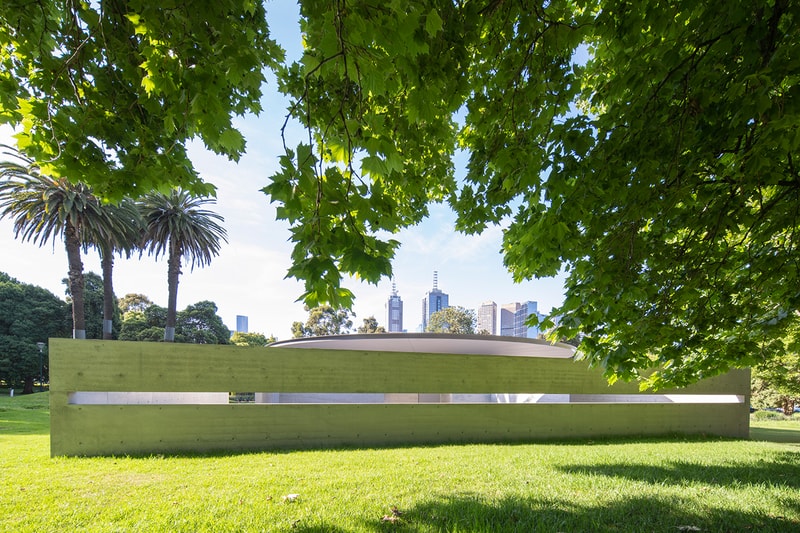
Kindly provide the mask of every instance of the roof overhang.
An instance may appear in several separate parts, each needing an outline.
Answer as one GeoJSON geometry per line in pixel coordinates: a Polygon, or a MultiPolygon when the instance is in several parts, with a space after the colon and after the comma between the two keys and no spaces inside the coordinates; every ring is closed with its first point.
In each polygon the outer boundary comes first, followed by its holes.
{"type": "Polygon", "coordinates": [[[380,333],[378,334],[364,334],[325,336],[294,339],[272,343],[270,347],[391,352],[463,354],[561,358],[572,358],[575,353],[575,347],[562,343],[552,343],[538,339],[533,339],[484,335],[464,335],[425,333],[380,333]]]}

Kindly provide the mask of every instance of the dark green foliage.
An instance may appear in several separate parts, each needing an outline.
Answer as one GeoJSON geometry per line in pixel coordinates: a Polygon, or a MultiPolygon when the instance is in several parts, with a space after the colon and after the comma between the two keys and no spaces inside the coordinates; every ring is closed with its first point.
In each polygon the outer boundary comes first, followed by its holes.
{"type": "Polygon", "coordinates": [[[502,223],[504,261],[517,281],[567,272],[566,296],[553,338],[581,338],[580,355],[607,369],[609,378],[640,379],[649,387],[688,383],[736,367],[753,365],[778,353],[772,341],[781,337],[800,306],[800,247],[800,170],[800,84],[800,6],[796,0],[697,2],[693,0],[624,3],[599,0],[556,0],[533,6],[520,2],[386,2],[363,0],[346,4],[301,2],[305,47],[302,59],[281,73],[282,90],[292,98],[292,115],[309,130],[309,141],[287,152],[266,191],[278,204],[278,216],[292,224],[293,265],[288,274],[305,281],[305,302],[349,306],[351,294],[339,284],[345,273],[371,281],[391,274],[390,262],[398,243],[385,237],[424,218],[429,202],[447,200],[458,215],[457,229],[472,234],[502,223]],[[465,178],[456,182],[450,160],[459,149],[469,156],[465,178]],[[658,368],[641,379],[640,369],[658,368]]]}
{"type": "Polygon", "coordinates": [[[795,322],[785,337],[774,343],[777,356],[766,360],[753,369],[753,376],[751,405],[758,408],[779,407],[788,415],[793,413],[794,407],[800,405],[800,322],[795,322]]]}
{"type": "MultiPolygon", "coordinates": [[[[177,313],[177,323],[175,337],[175,342],[207,344],[230,344],[230,332],[221,319],[216,313],[218,308],[214,302],[206,301],[201,301],[177,313]]],[[[151,304],[142,311],[130,311],[124,314],[119,340],[159,342],[164,340],[164,325],[166,321],[167,312],[166,308],[151,304]]]]}
{"type": "Polygon", "coordinates": [[[210,301],[201,301],[178,313],[178,320],[176,328],[176,341],[180,342],[200,344],[230,344],[231,333],[217,314],[217,307],[215,303],[210,301]]]}
{"type": "Polygon", "coordinates": [[[263,4],[223,1],[198,7],[133,4],[123,16],[115,5],[39,2],[37,10],[13,1],[0,8],[0,121],[24,125],[17,144],[28,154],[48,164],[45,172],[84,179],[112,198],[180,186],[195,193],[208,193],[186,157],[185,140],[198,136],[213,150],[236,158],[245,144],[230,116],[257,109],[264,68],[275,68],[280,89],[290,100],[288,117],[308,129],[308,140],[287,148],[264,190],[277,205],[277,218],[288,221],[294,246],[289,274],[305,283],[302,298],[311,307],[329,303],[334,309],[351,307],[353,293],[341,284],[345,274],[374,283],[392,273],[391,262],[400,243],[391,236],[425,218],[430,202],[448,202],[457,214],[457,230],[477,234],[493,223],[503,225],[503,259],[516,281],[567,272],[565,299],[552,338],[581,338],[580,354],[615,379],[640,379],[646,388],[685,384],[737,367],[756,365],[781,353],[776,342],[796,320],[800,302],[800,209],[800,84],[799,0],[652,1],[554,0],[534,5],[517,1],[466,2],[355,0],[344,2],[300,1],[303,56],[292,64],[276,65],[283,56],[268,37],[263,4]],[[456,180],[453,159],[460,151],[468,157],[466,175],[456,180]]]}
{"type": "MultiPolygon", "coordinates": [[[[36,342],[47,342],[50,337],[69,337],[69,306],[53,294],[43,288],[19,282],[0,271],[0,379],[10,387],[24,388],[25,392],[32,392],[33,380],[39,376],[40,367],[39,351],[36,342]]],[[[47,347],[45,347],[43,358],[44,376],[47,381],[47,347]]]]}
{"type": "Polygon", "coordinates": [[[283,52],[269,37],[263,3],[231,0],[197,3],[126,2],[63,2],[46,0],[32,4],[25,1],[7,0],[0,5],[0,122],[22,126],[16,143],[28,156],[47,163],[46,173],[82,180],[106,196],[116,199],[168,188],[164,184],[179,185],[205,195],[214,189],[202,182],[187,155],[186,144],[195,137],[216,153],[238,160],[245,147],[244,137],[233,126],[233,116],[259,112],[264,68],[282,58],[283,52]]]}

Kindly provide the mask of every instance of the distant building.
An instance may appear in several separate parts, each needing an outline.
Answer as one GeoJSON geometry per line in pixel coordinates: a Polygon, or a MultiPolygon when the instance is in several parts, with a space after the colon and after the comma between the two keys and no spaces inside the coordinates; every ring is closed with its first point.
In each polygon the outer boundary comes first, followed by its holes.
{"type": "Polygon", "coordinates": [[[396,285],[393,281],[392,288],[392,292],[386,304],[386,314],[387,332],[403,332],[403,303],[397,292],[396,285]]]}
{"type": "Polygon", "coordinates": [[[236,332],[243,333],[248,333],[248,316],[236,315],[236,332]]]}
{"type": "Polygon", "coordinates": [[[477,311],[477,334],[486,331],[495,336],[497,331],[496,325],[497,319],[497,304],[492,301],[486,301],[481,304],[477,311]]]}
{"type": "Polygon", "coordinates": [[[438,272],[434,270],[433,281],[433,286],[432,290],[427,292],[422,302],[422,329],[423,331],[427,330],[428,320],[433,313],[449,307],[449,295],[438,289],[438,272]]]}
{"type": "Polygon", "coordinates": [[[538,303],[534,301],[528,301],[521,304],[515,315],[515,330],[514,335],[515,337],[538,338],[540,331],[539,326],[529,326],[527,322],[530,316],[535,315],[540,321],[545,317],[538,312],[538,303]]]}
{"type": "Polygon", "coordinates": [[[514,336],[515,330],[515,316],[520,307],[518,302],[511,303],[502,305],[500,311],[500,336],[514,336]]]}
{"type": "Polygon", "coordinates": [[[538,326],[530,326],[526,323],[531,315],[535,315],[540,320],[545,319],[544,315],[538,312],[538,303],[534,301],[528,301],[521,303],[517,302],[501,305],[501,335],[506,336],[529,338],[539,338],[540,330],[538,326]]]}

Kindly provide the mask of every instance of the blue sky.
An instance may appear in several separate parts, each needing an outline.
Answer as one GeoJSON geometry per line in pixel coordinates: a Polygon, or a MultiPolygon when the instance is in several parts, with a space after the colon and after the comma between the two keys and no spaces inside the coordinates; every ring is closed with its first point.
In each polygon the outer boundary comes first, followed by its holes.
{"type": "MultiPolygon", "coordinates": [[[[224,216],[229,242],[209,266],[191,271],[186,266],[179,282],[178,309],[202,300],[214,300],[226,325],[233,330],[236,315],[248,315],[250,331],[272,334],[281,339],[289,338],[292,321],[304,321],[307,315],[302,304],[295,301],[303,291],[300,282],[285,279],[291,251],[287,224],[275,220],[275,208],[260,190],[278,168],[278,158],[283,152],[280,131],[285,115],[285,101],[277,93],[274,81],[269,80],[263,101],[264,112],[258,117],[248,116],[236,122],[247,140],[247,153],[237,164],[208,152],[199,142],[190,146],[190,154],[203,179],[217,185],[217,204],[210,208],[224,216]]],[[[439,288],[450,295],[450,304],[474,309],[483,301],[492,300],[499,304],[530,300],[539,301],[539,311],[546,312],[563,301],[563,277],[515,284],[503,265],[500,251],[503,230],[493,226],[479,236],[463,236],[453,231],[454,216],[446,206],[432,206],[430,219],[395,236],[402,244],[393,265],[398,292],[404,303],[404,328],[414,332],[421,321],[421,300],[432,285],[433,270],[438,271],[439,288]]],[[[65,293],[61,280],[67,275],[67,260],[61,241],[41,247],[14,240],[11,220],[0,219],[0,270],[21,281],[45,287],[61,297],[65,293]]],[[[167,305],[166,259],[136,258],[116,260],[114,291],[119,296],[129,293],[143,293],[159,305],[167,305]]],[[[289,57],[298,58],[301,49],[296,6],[284,1],[266,3],[272,35],[286,48],[289,57]]],[[[344,283],[356,294],[354,325],[372,314],[385,326],[385,303],[391,291],[391,280],[383,280],[376,286],[345,279],[344,283]]],[[[99,258],[91,251],[84,258],[85,270],[100,273],[99,258]]],[[[11,129],[0,127],[0,143],[10,144],[11,129]]],[[[295,144],[302,134],[296,127],[288,132],[295,144]]]]}

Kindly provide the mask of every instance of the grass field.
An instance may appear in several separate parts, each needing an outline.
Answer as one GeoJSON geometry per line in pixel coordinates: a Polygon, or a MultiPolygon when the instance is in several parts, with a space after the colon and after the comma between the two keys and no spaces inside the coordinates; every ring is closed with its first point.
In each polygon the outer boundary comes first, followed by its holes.
{"type": "Polygon", "coordinates": [[[343,532],[358,531],[681,532],[800,532],[800,422],[760,421],[752,432],[753,439],[781,440],[661,439],[606,440],[515,445],[470,445],[236,454],[224,455],[85,458],[49,458],[48,394],[0,398],[0,531],[143,531],[230,531],[343,532]]]}

